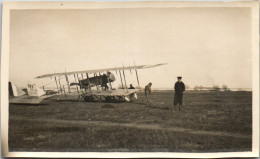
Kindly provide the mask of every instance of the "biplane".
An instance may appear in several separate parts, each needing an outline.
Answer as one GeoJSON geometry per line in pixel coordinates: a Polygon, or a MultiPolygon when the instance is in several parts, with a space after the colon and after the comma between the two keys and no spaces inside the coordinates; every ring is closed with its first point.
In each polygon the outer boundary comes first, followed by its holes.
{"type": "Polygon", "coordinates": [[[130,72],[134,71],[135,73],[138,86],[140,89],[140,84],[138,74],[138,69],[146,69],[161,66],[167,63],[160,63],[162,64],[148,65],[131,66],[125,67],[126,66],[120,67],[110,68],[90,70],[77,71],[69,72],[57,73],[47,74],[36,77],[36,79],[45,78],[51,78],[55,80],[56,86],[59,94],[67,96],[73,94],[73,90],[70,88],[75,86],[76,88],[75,92],[78,94],[78,100],[82,99],[87,102],[92,102],[97,100],[100,101],[104,100],[108,102],[121,101],[131,101],[137,97],[136,93],[139,89],[128,89],[125,73],[126,70],[129,70],[130,72]],[[112,87],[112,82],[116,81],[115,74],[111,72],[114,72],[120,76],[121,85],[122,85],[121,89],[116,90],[116,89],[112,87]],[[66,89],[65,85],[61,85],[60,79],[65,78],[66,82],[66,89]],[[69,80],[69,76],[73,76],[75,81],[71,82],[69,80]],[[92,78],[89,74],[93,74],[92,78]]]}

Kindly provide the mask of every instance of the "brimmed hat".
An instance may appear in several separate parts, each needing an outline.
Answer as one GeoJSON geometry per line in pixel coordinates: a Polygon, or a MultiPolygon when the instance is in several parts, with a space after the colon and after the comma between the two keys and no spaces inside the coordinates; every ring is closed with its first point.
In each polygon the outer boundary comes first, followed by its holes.
{"type": "Polygon", "coordinates": [[[182,77],[180,76],[176,77],[179,79],[182,79],[182,77]]]}

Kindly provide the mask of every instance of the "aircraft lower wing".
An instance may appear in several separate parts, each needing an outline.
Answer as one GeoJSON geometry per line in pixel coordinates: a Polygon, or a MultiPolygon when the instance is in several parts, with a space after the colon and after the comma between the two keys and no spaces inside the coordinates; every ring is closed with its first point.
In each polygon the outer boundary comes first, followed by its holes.
{"type": "Polygon", "coordinates": [[[137,92],[141,90],[139,89],[131,89],[131,90],[129,89],[126,91],[122,89],[118,89],[120,90],[109,90],[97,91],[93,90],[89,91],[89,90],[85,93],[87,94],[99,96],[129,96],[129,95],[137,92]]]}
{"type": "Polygon", "coordinates": [[[147,65],[131,66],[121,67],[109,68],[101,69],[89,70],[77,71],[69,72],[59,73],[47,74],[36,77],[37,78],[43,78],[59,76],[68,75],[78,74],[87,73],[94,73],[110,71],[128,70],[143,69],[157,67],[162,65],[166,65],[168,63],[161,63],[159,64],[151,65],[147,65]]]}

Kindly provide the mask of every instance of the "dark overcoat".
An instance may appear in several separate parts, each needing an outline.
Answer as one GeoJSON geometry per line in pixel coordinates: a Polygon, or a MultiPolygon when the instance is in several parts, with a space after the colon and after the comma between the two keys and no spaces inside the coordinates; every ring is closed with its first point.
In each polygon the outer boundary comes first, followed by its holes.
{"type": "Polygon", "coordinates": [[[182,82],[177,81],[175,84],[174,88],[175,92],[174,103],[174,105],[177,105],[179,102],[179,105],[182,105],[183,93],[185,90],[185,84],[182,82]]]}

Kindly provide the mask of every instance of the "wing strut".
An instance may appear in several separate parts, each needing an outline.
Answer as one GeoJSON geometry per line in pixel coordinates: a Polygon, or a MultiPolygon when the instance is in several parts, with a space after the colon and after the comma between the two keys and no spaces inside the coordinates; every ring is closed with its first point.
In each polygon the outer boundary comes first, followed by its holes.
{"type": "Polygon", "coordinates": [[[64,95],[66,96],[65,86],[63,84],[64,95]]]}
{"type": "Polygon", "coordinates": [[[71,93],[70,86],[69,82],[68,75],[65,75],[66,80],[68,89],[68,92],[71,93]]]}
{"type": "Polygon", "coordinates": [[[138,75],[137,70],[135,68],[136,76],[137,80],[139,88],[140,88],[140,85],[138,75]]]}
{"type": "MultiPolygon", "coordinates": [[[[82,72],[81,74],[82,80],[84,80],[84,76],[82,72]]],[[[86,91],[86,86],[84,89],[85,93],[86,91]]],[[[81,82],[81,84],[82,84],[82,83],[81,82]]]]}
{"type": "MultiPolygon", "coordinates": [[[[78,86],[76,85],[77,92],[79,93],[78,86]]],[[[75,74],[74,75],[75,82],[77,82],[75,74]]]]}
{"type": "Polygon", "coordinates": [[[124,78],[125,86],[126,91],[128,92],[128,88],[127,87],[125,75],[124,70],[124,65],[123,68],[123,74],[124,78]]]}
{"type": "Polygon", "coordinates": [[[120,77],[122,86],[122,89],[124,89],[123,81],[122,80],[121,71],[119,70],[120,77]]]}
{"type": "Polygon", "coordinates": [[[59,87],[57,81],[56,77],[55,75],[55,80],[58,92],[60,93],[59,87]]]}
{"type": "Polygon", "coordinates": [[[89,90],[91,90],[90,82],[88,73],[86,73],[87,78],[88,82],[89,90]]]}
{"type": "Polygon", "coordinates": [[[111,91],[112,89],[112,85],[110,79],[110,75],[112,74],[109,74],[108,80],[110,87],[111,91]]]}
{"type": "MultiPolygon", "coordinates": [[[[137,69],[135,69],[136,76],[139,88],[140,88],[139,77],[138,76],[137,69]]],[[[135,60],[134,62],[134,67],[135,65],[135,60]]]]}
{"type": "Polygon", "coordinates": [[[96,86],[97,90],[99,90],[98,87],[98,82],[99,84],[98,79],[96,72],[95,74],[94,72],[94,77],[96,77],[96,86]]]}
{"type": "Polygon", "coordinates": [[[82,87],[83,89],[82,84],[79,78],[78,73],[77,75],[78,82],[80,85],[80,92],[82,92],[81,88],[82,90],[82,87]]]}
{"type": "Polygon", "coordinates": [[[84,77],[82,73],[81,74],[82,79],[83,81],[84,77]]]}
{"type": "Polygon", "coordinates": [[[59,84],[60,88],[60,91],[62,95],[62,87],[60,81],[60,79],[58,79],[59,84]]]}

